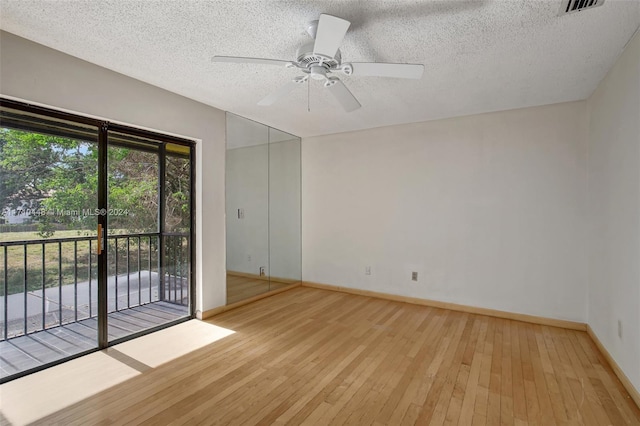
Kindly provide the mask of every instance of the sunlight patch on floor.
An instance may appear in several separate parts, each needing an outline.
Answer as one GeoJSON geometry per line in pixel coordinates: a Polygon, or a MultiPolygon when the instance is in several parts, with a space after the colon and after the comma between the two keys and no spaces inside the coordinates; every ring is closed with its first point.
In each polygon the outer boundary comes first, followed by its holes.
{"type": "Polygon", "coordinates": [[[96,352],[27,376],[11,381],[0,386],[0,410],[5,418],[14,425],[22,425],[30,423],[47,416],[140,374],[138,371],[101,352],[96,352]]]}
{"type": "Polygon", "coordinates": [[[22,425],[30,423],[54,413],[136,376],[150,368],[154,368],[206,346],[235,333],[235,331],[197,320],[191,320],[114,346],[106,350],[90,354],[4,384],[0,386],[0,414],[13,425],[22,425]]]}
{"type": "Polygon", "coordinates": [[[150,367],[154,368],[217,341],[234,333],[234,331],[208,323],[197,320],[191,320],[186,322],[118,345],[114,346],[117,351],[150,367]]]}

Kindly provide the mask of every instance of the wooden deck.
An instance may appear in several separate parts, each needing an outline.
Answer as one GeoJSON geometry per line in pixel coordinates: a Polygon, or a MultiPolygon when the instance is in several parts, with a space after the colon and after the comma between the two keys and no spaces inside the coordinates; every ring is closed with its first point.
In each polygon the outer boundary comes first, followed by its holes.
{"type": "MultiPolygon", "coordinates": [[[[96,348],[97,344],[97,319],[95,317],[14,338],[0,342],[0,375],[2,379],[64,358],[96,348]]],[[[148,304],[110,313],[108,317],[108,334],[111,341],[128,335],[188,316],[188,307],[164,302],[154,302],[148,304]]]]}

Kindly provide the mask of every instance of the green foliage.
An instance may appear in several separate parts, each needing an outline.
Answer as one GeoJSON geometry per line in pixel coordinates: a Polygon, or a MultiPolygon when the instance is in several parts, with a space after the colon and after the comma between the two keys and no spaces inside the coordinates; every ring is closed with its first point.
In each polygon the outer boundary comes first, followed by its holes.
{"type": "Polygon", "coordinates": [[[44,238],[48,238],[53,236],[55,232],[55,229],[49,217],[45,216],[38,222],[38,229],[37,233],[39,237],[44,238]]]}
{"type": "MultiPolygon", "coordinates": [[[[38,225],[39,235],[44,238],[52,236],[56,228],[63,225],[70,229],[95,229],[97,218],[94,212],[97,206],[98,164],[97,143],[10,129],[2,128],[0,132],[0,214],[7,209],[29,208],[31,212],[38,211],[46,213],[30,216],[38,225]]],[[[109,225],[110,229],[126,229],[132,232],[153,232],[158,230],[158,154],[111,146],[108,151],[108,201],[110,210],[109,225]]],[[[166,170],[166,221],[168,230],[186,229],[189,224],[189,160],[168,155],[166,170]]]]}
{"type": "Polygon", "coordinates": [[[59,161],[59,153],[55,149],[55,145],[67,145],[59,138],[7,129],[0,129],[0,175],[2,183],[0,189],[0,210],[4,211],[5,208],[22,208],[25,201],[29,207],[39,208],[39,200],[46,196],[48,183],[51,177],[51,167],[59,161]]]}

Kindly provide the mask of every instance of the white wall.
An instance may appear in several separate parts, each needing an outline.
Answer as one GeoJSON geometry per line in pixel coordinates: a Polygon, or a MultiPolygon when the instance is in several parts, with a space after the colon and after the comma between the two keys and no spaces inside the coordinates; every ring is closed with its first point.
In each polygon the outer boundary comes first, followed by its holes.
{"type": "Polygon", "coordinates": [[[269,273],[269,144],[265,144],[227,150],[226,169],[226,179],[227,269],[231,271],[255,274],[259,274],[260,267],[265,267],[265,274],[269,273]],[[244,218],[238,218],[238,208],[244,209],[244,218]]]}
{"type": "Polygon", "coordinates": [[[640,391],[640,32],[628,45],[625,51],[589,100],[588,186],[589,190],[588,210],[590,214],[588,309],[588,324],[637,389],[640,391]],[[622,338],[618,337],[618,320],[622,321],[622,338]]]}
{"type": "Polygon", "coordinates": [[[302,139],[303,191],[303,280],[309,281],[582,322],[586,321],[585,183],[586,179],[585,102],[576,102],[302,139]],[[418,283],[411,281],[411,271],[419,272],[418,283]],[[365,266],[372,266],[372,275],[365,275],[365,266]]]}
{"type": "Polygon", "coordinates": [[[0,93],[6,95],[41,104],[141,127],[201,140],[197,145],[197,245],[197,274],[198,298],[195,305],[198,310],[205,310],[224,305],[226,301],[225,269],[224,176],[225,146],[225,116],[224,112],[62,53],[5,32],[0,32],[0,93]]]}

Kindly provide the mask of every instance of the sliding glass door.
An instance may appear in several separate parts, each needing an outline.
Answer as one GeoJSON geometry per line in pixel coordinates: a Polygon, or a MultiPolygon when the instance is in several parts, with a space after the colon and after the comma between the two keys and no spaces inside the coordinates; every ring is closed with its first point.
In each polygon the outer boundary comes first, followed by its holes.
{"type": "Polygon", "coordinates": [[[6,100],[0,99],[0,275],[2,293],[0,299],[0,381],[6,381],[76,356],[191,318],[194,312],[193,251],[193,178],[194,145],[189,141],[6,100]]]}

